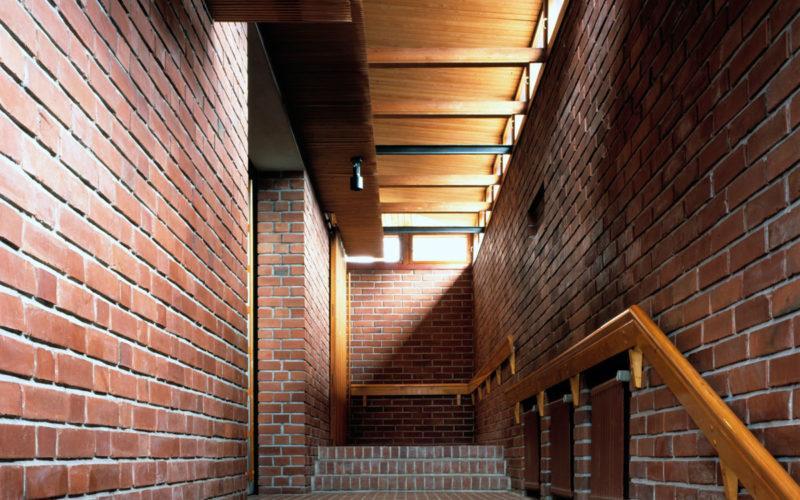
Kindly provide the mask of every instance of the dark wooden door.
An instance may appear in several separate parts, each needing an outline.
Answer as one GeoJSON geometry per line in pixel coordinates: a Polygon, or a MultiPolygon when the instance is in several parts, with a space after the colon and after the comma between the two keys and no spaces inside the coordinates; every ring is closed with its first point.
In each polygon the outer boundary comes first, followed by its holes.
{"type": "Polygon", "coordinates": [[[626,499],[627,473],[627,391],[624,383],[612,379],[592,389],[591,394],[592,413],[591,432],[591,462],[590,497],[596,499],[626,499]]]}
{"type": "Polygon", "coordinates": [[[553,494],[563,497],[572,498],[573,494],[573,468],[572,403],[566,403],[561,400],[548,404],[548,412],[550,416],[550,425],[549,438],[550,446],[551,490],[553,494]]]}

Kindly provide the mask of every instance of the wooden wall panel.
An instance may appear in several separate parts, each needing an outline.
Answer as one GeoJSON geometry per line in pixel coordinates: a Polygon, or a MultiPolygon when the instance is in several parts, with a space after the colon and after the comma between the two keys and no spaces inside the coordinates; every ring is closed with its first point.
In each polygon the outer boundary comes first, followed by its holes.
{"type": "Polygon", "coordinates": [[[349,309],[348,303],[349,297],[347,266],[341,238],[337,232],[330,246],[331,257],[330,268],[330,307],[331,321],[330,346],[331,354],[330,358],[331,388],[330,392],[331,430],[332,445],[346,445],[348,423],[349,381],[348,355],[349,347],[349,323],[348,319],[349,309]]]}
{"type": "Polygon", "coordinates": [[[573,498],[573,447],[572,430],[573,426],[572,413],[572,403],[565,403],[561,399],[547,405],[550,421],[549,439],[550,447],[551,492],[562,497],[573,498]]]}
{"type": "Polygon", "coordinates": [[[533,410],[523,414],[524,459],[524,487],[528,490],[539,490],[540,486],[540,425],[538,411],[533,410]]]}
{"type": "Polygon", "coordinates": [[[591,440],[591,498],[604,499],[626,499],[627,469],[626,451],[627,447],[627,391],[624,384],[613,379],[592,389],[591,393],[592,411],[591,440]]]}

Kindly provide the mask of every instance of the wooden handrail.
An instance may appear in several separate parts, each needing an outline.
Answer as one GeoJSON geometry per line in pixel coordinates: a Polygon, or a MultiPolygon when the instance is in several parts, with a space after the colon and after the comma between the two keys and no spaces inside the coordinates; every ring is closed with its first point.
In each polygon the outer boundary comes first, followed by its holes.
{"type": "Polygon", "coordinates": [[[511,371],[512,375],[516,373],[516,366],[514,341],[512,336],[507,336],[506,342],[501,342],[483,366],[478,370],[469,383],[469,392],[471,393],[476,389],[494,373],[495,373],[505,360],[510,358],[511,371]]]}
{"type": "Polygon", "coordinates": [[[800,499],[800,487],[716,393],[646,313],[637,306],[632,306],[552,360],[507,388],[506,395],[519,405],[521,401],[541,394],[547,389],[565,380],[578,376],[583,371],[621,352],[629,350],[634,386],[641,387],[641,364],[642,356],[649,362],[720,455],[726,495],[735,495],[737,481],[742,481],[754,498],[777,499],[800,499]]]}
{"type": "Polygon", "coordinates": [[[422,383],[420,384],[351,384],[351,395],[356,396],[411,396],[434,395],[463,395],[468,394],[468,383],[444,383],[432,384],[422,383]]]}
{"type": "Polygon", "coordinates": [[[462,395],[470,395],[486,381],[486,389],[490,391],[490,382],[489,378],[493,373],[497,373],[498,385],[500,380],[499,369],[506,359],[510,359],[510,366],[512,375],[516,373],[516,361],[513,337],[508,336],[507,341],[500,344],[491,355],[484,365],[480,368],[469,382],[457,383],[425,383],[391,384],[378,383],[366,384],[350,384],[350,395],[363,397],[365,405],[367,396],[420,396],[443,395],[455,395],[460,405],[462,395]]]}

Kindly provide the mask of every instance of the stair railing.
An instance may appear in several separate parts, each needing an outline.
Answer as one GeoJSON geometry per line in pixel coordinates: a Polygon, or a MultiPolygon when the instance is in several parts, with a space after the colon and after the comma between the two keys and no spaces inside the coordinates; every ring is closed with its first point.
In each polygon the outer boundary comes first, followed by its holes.
{"type": "Polygon", "coordinates": [[[800,487],[694,368],[663,332],[640,307],[632,306],[544,365],[507,387],[506,394],[515,404],[515,417],[519,423],[521,402],[535,396],[541,408],[545,390],[568,379],[573,393],[573,402],[578,403],[577,394],[581,372],[627,350],[631,367],[632,382],[636,388],[642,388],[642,361],[646,359],[714,447],[720,458],[726,499],[737,498],[739,480],[755,499],[800,499],[800,487]]]}
{"type": "Polygon", "coordinates": [[[468,382],[456,383],[418,383],[396,384],[350,384],[350,396],[361,396],[366,406],[368,396],[418,396],[441,395],[456,395],[457,405],[461,405],[461,396],[473,394],[473,400],[476,390],[481,398],[484,392],[490,393],[493,373],[498,386],[502,381],[500,370],[504,362],[508,359],[512,376],[516,371],[516,358],[513,337],[508,336],[505,342],[501,342],[495,349],[486,361],[468,382]]]}

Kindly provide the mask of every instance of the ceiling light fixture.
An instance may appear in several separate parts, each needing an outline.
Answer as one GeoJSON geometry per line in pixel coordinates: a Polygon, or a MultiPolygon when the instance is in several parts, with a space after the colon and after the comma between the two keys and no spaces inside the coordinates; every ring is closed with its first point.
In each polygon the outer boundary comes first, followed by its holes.
{"type": "Polygon", "coordinates": [[[350,179],[350,189],[353,191],[362,191],[364,187],[364,181],[361,175],[362,157],[354,157],[351,159],[353,170],[353,174],[350,179]]]}

